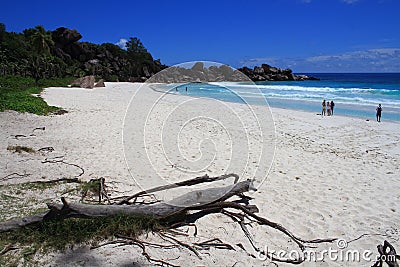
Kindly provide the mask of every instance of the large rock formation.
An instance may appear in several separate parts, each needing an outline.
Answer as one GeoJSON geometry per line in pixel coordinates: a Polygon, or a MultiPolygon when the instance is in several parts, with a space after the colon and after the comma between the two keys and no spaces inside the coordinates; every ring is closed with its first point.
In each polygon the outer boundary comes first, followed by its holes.
{"type": "Polygon", "coordinates": [[[158,60],[153,60],[149,52],[144,53],[145,55],[132,56],[126,51],[113,44],[108,43],[100,45],[84,42],[78,42],[83,37],[80,33],[73,29],[69,29],[64,27],[61,27],[52,32],[52,38],[55,44],[51,49],[52,54],[61,59],[65,63],[66,75],[78,76],[95,74],[109,81],[141,81],[145,80],[161,70],[167,67],[158,60]]]}
{"type": "Polygon", "coordinates": [[[69,29],[62,27],[61,27],[56,29],[56,30],[52,32],[52,38],[56,45],[56,47],[62,48],[78,41],[82,38],[82,35],[74,29],[69,29]]]}
{"type": "Polygon", "coordinates": [[[83,88],[93,89],[95,84],[95,77],[92,75],[88,76],[87,76],[79,78],[72,82],[71,86],[77,86],[83,88]]]}
{"type": "Polygon", "coordinates": [[[245,67],[237,69],[242,72],[247,76],[253,81],[293,81],[314,80],[319,80],[318,78],[310,77],[306,75],[297,75],[293,74],[291,69],[281,69],[271,66],[267,64],[262,64],[261,67],[256,66],[252,69],[245,67]]]}
{"type": "Polygon", "coordinates": [[[195,82],[215,82],[230,81],[234,82],[247,81],[250,79],[253,81],[296,81],[316,79],[305,75],[294,75],[290,69],[281,69],[264,64],[260,67],[257,66],[252,69],[245,67],[236,70],[226,65],[212,66],[205,68],[203,62],[196,62],[191,68],[175,67],[171,67],[158,74],[150,79],[150,82],[178,83],[195,82]]]}
{"type": "Polygon", "coordinates": [[[191,68],[175,67],[171,67],[159,73],[155,76],[150,79],[149,82],[174,83],[199,82],[208,82],[231,81],[244,81],[249,80],[244,74],[237,70],[235,70],[230,67],[226,65],[216,66],[210,66],[209,68],[205,68],[203,62],[197,62],[191,68]]]}
{"type": "MultiPolygon", "coordinates": [[[[66,63],[67,74],[78,76],[94,74],[110,81],[120,81],[143,82],[168,66],[161,64],[160,60],[154,60],[149,52],[144,52],[132,55],[113,44],[106,44],[100,45],[84,42],[77,42],[83,37],[80,33],[73,29],[61,27],[52,32],[52,37],[55,44],[52,48],[52,53],[66,63]]],[[[157,82],[181,82],[204,81],[244,81],[243,74],[254,81],[293,81],[315,79],[304,75],[294,75],[290,69],[281,69],[265,64],[260,66],[256,66],[252,69],[245,67],[235,70],[226,65],[216,66],[205,68],[203,62],[197,62],[189,69],[178,67],[172,67],[169,71],[164,73],[157,78],[157,82]]],[[[92,85],[90,81],[89,87],[92,85]]]]}

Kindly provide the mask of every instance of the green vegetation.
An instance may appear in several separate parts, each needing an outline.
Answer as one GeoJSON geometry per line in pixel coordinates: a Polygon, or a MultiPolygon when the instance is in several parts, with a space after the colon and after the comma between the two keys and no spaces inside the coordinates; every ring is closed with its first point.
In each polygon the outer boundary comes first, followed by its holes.
{"type": "Polygon", "coordinates": [[[107,81],[118,81],[140,80],[141,77],[149,77],[167,66],[161,65],[160,60],[154,61],[152,56],[137,37],[131,37],[124,48],[111,43],[97,44],[86,42],[78,42],[82,37],[80,33],[74,30],[61,27],[54,30],[50,31],[39,25],[34,28],[25,29],[22,33],[7,32],[4,24],[0,23],[0,75],[13,75],[25,77],[33,77],[37,83],[40,79],[71,77],[80,77],[88,75],[94,75],[107,81]]]}
{"type": "Polygon", "coordinates": [[[81,191],[82,195],[86,196],[89,193],[93,193],[96,195],[98,195],[100,192],[100,181],[99,179],[95,179],[90,181],[81,183],[81,191]]]}
{"type": "Polygon", "coordinates": [[[8,220],[14,217],[20,217],[30,215],[46,209],[47,211],[46,203],[54,199],[55,196],[70,186],[63,183],[45,183],[25,182],[27,183],[13,184],[6,184],[0,185],[0,221],[8,220]]]}
{"type": "Polygon", "coordinates": [[[39,115],[47,115],[53,112],[60,110],[60,108],[48,105],[42,98],[37,96],[42,92],[43,88],[53,86],[66,86],[71,82],[73,78],[63,78],[41,79],[36,85],[35,78],[5,75],[7,76],[0,76],[0,112],[6,110],[14,110],[20,112],[27,112],[39,115]]]}
{"type": "MultiPolygon", "coordinates": [[[[0,251],[8,246],[16,247],[17,249],[0,256],[0,266],[24,266],[41,265],[35,261],[35,255],[42,255],[50,251],[63,250],[67,247],[77,244],[84,244],[95,245],[102,241],[110,240],[117,234],[126,236],[135,237],[145,232],[162,230],[163,228],[159,223],[158,219],[153,216],[145,215],[130,216],[121,214],[121,215],[111,217],[87,219],[77,218],[70,218],[63,220],[53,220],[3,233],[0,233],[0,251]]],[[[21,217],[44,212],[49,210],[44,203],[52,201],[55,196],[59,196],[64,191],[78,191],[81,189],[92,190],[99,185],[98,181],[81,184],[67,184],[62,182],[53,184],[28,183],[5,185],[0,185],[0,201],[2,207],[0,211],[0,221],[9,220],[10,216],[21,217]],[[40,191],[40,194],[31,194],[36,191],[40,191]]],[[[75,198],[71,194],[68,198],[75,198]]]]}
{"type": "Polygon", "coordinates": [[[58,111],[57,107],[48,106],[40,97],[33,96],[32,94],[40,94],[43,88],[53,86],[66,86],[79,77],[94,75],[98,79],[102,78],[107,81],[143,81],[144,77],[148,77],[166,67],[158,60],[154,61],[152,56],[137,37],[130,38],[125,49],[111,43],[97,44],[77,41],[83,37],[77,31],[61,27],[52,32],[39,25],[34,28],[25,29],[22,33],[7,32],[4,24],[0,22],[0,112],[6,110],[14,110],[20,112],[26,112],[43,115],[58,111]]]}
{"type": "Polygon", "coordinates": [[[69,218],[64,220],[50,221],[43,222],[39,225],[21,228],[10,232],[0,233],[0,240],[7,243],[16,244],[23,246],[29,246],[37,248],[46,248],[60,250],[64,249],[69,245],[85,243],[90,242],[95,243],[112,237],[116,234],[133,237],[135,237],[147,231],[162,229],[155,217],[143,215],[138,216],[117,215],[119,216],[90,219],[69,218]]]}
{"type": "Polygon", "coordinates": [[[20,153],[24,152],[31,153],[37,153],[35,152],[37,151],[32,148],[24,146],[9,146],[8,145],[7,150],[20,153]]]}
{"type": "Polygon", "coordinates": [[[44,222],[39,225],[26,227],[3,233],[0,233],[0,251],[7,246],[18,247],[18,250],[0,256],[0,266],[20,266],[21,261],[26,265],[31,266],[39,263],[33,261],[33,256],[38,253],[40,254],[52,251],[61,251],[76,244],[86,244],[95,245],[102,241],[110,240],[116,234],[132,237],[136,237],[141,234],[149,231],[162,229],[157,220],[151,216],[133,216],[120,215],[112,217],[91,219],[83,219],[71,218],[59,221],[50,221],[44,222]]]}

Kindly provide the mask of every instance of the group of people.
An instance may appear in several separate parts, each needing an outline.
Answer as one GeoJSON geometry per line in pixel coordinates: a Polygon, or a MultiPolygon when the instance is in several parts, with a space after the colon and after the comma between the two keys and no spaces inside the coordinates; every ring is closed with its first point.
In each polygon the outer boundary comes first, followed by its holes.
{"type": "MultiPolygon", "coordinates": [[[[321,116],[329,116],[333,115],[335,104],[333,101],[328,102],[330,101],[323,100],[322,105],[322,111],[321,116]]],[[[382,111],[382,107],[381,104],[379,104],[376,109],[376,118],[379,123],[381,120],[382,111]]]]}
{"type": "Polygon", "coordinates": [[[322,112],[321,116],[327,116],[325,115],[329,116],[333,115],[335,104],[333,101],[329,101],[323,100],[322,105],[322,112]]]}

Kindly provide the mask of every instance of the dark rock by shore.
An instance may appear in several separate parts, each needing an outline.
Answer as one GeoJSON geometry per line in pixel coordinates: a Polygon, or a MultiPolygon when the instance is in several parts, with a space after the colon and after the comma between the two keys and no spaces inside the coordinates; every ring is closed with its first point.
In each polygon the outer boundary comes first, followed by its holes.
{"type": "Polygon", "coordinates": [[[72,82],[71,85],[75,87],[75,86],[78,87],[84,88],[93,89],[95,84],[95,77],[92,75],[88,76],[87,76],[79,78],[72,82]]]}
{"type": "Polygon", "coordinates": [[[292,70],[288,69],[281,69],[264,64],[260,67],[257,66],[252,69],[245,67],[237,69],[237,70],[225,65],[205,67],[203,62],[196,62],[191,68],[173,67],[166,69],[149,79],[148,82],[175,83],[198,82],[221,82],[226,81],[239,82],[243,82],[251,80],[254,81],[294,81],[315,80],[319,80],[316,78],[303,75],[296,75],[292,73],[292,70]]]}
{"type": "Polygon", "coordinates": [[[247,76],[253,81],[294,81],[315,80],[319,80],[318,78],[312,77],[305,75],[294,75],[291,69],[282,69],[271,66],[267,64],[262,64],[261,67],[256,66],[252,69],[245,67],[237,69],[242,72],[247,76]]]}

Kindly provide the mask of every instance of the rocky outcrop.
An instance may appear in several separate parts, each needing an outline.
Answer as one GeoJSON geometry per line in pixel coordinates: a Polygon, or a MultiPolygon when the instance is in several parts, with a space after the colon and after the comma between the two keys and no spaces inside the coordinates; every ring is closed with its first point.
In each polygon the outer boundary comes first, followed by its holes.
{"type": "Polygon", "coordinates": [[[69,29],[62,27],[61,27],[56,29],[56,30],[52,32],[52,38],[55,43],[56,47],[62,48],[78,41],[82,38],[82,35],[74,29],[69,29]]]}
{"type": "Polygon", "coordinates": [[[103,79],[101,79],[93,86],[97,88],[98,87],[105,87],[105,84],[103,79]]]}
{"type": "Polygon", "coordinates": [[[293,74],[291,69],[282,69],[271,66],[267,64],[262,64],[261,67],[256,66],[252,69],[245,67],[237,69],[242,72],[247,76],[253,81],[294,81],[315,80],[320,80],[314,77],[310,77],[306,75],[297,75],[293,74]]]}
{"type": "Polygon", "coordinates": [[[70,84],[73,86],[77,86],[83,88],[93,89],[94,87],[95,81],[95,77],[92,75],[83,77],[77,79],[70,84]]]}
{"type": "Polygon", "coordinates": [[[244,74],[239,71],[232,68],[226,65],[212,66],[205,68],[203,62],[196,62],[191,68],[175,67],[170,67],[159,73],[155,76],[151,77],[148,82],[175,83],[198,82],[211,82],[232,81],[236,82],[249,80],[244,74]]]}
{"type": "Polygon", "coordinates": [[[203,62],[196,62],[191,68],[175,67],[171,67],[157,74],[156,77],[152,77],[148,82],[175,83],[198,82],[220,82],[224,81],[241,82],[239,81],[245,82],[250,80],[255,81],[293,81],[312,80],[318,78],[309,77],[305,75],[296,75],[292,73],[292,70],[288,69],[281,69],[264,64],[261,65],[261,67],[257,66],[252,69],[245,67],[236,70],[226,65],[212,66],[205,68],[203,62]]]}
{"type": "Polygon", "coordinates": [[[69,29],[64,27],[61,27],[52,32],[52,38],[55,45],[50,48],[53,55],[61,59],[65,66],[62,68],[65,69],[65,75],[69,76],[88,75],[95,74],[95,76],[99,76],[108,81],[142,81],[147,79],[167,66],[161,64],[160,60],[154,60],[149,52],[143,52],[137,56],[128,54],[128,52],[113,44],[107,43],[101,45],[85,42],[78,42],[83,37],[80,33],[73,29],[69,29]]]}
{"type": "MultiPolygon", "coordinates": [[[[89,75],[94,74],[110,81],[120,81],[143,82],[167,67],[158,60],[153,60],[151,54],[147,52],[140,54],[132,55],[113,44],[107,44],[99,45],[86,42],[79,42],[83,35],[73,29],[61,27],[52,32],[52,38],[55,44],[52,48],[52,53],[66,63],[66,75],[89,75]]],[[[203,62],[197,62],[189,69],[178,67],[172,67],[155,78],[153,82],[166,82],[221,81],[244,81],[250,79],[253,81],[293,81],[317,79],[303,75],[294,75],[290,69],[280,69],[263,63],[261,66],[256,66],[252,69],[245,67],[235,70],[226,65],[205,67],[203,62]]],[[[77,82],[80,86],[87,88],[93,88],[94,84],[94,80],[84,77],[84,80],[77,82]]]]}

